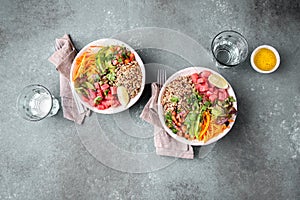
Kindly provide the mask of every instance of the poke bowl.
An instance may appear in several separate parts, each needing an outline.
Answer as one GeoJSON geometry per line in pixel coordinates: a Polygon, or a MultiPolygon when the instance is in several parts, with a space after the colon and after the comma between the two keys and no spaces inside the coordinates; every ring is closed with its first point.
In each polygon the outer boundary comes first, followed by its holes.
{"type": "Polygon", "coordinates": [[[190,67],[179,71],[172,75],[165,83],[160,91],[158,99],[158,114],[161,124],[167,133],[181,143],[198,146],[208,145],[217,141],[226,135],[231,129],[235,122],[237,114],[237,100],[233,89],[223,76],[216,72],[210,69],[202,67],[190,67]]]}
{"type": "Polygon", "coordinates": [[[91,110],[98,113],[105,114],[111,114],[121,112],[128,109],[138,101],[144,89],[145,83],[145,70],[143,62],[135,50],[125,43],[115,39],[102,39],[91,42],[79,51],[72,64],[70,72],[70,78],[71,88],[77,96],[82,104],[91,110]]]}

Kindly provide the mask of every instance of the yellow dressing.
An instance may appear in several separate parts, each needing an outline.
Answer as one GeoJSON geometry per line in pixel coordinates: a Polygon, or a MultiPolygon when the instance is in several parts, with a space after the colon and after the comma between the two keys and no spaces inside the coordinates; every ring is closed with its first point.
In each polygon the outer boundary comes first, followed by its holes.
{"type": "Polygon", "coordinates": [[[265,71],[269,71],[273,69],[275,67],[276,63],[276,57],[274,53],[270,50],[266,48],[261,48],[263,49],[258,50],[256,54],[254,56],[254,62],[258,69],[265,71]]]}

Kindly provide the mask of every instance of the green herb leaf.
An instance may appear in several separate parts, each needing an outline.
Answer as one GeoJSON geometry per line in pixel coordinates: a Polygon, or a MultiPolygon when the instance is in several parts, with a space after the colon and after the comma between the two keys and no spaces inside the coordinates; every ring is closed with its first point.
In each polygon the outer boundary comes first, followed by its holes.
{"type": "Polygon", "coordinates": [[[203,98],[201,97],[203,96],[197,95],[197,98],[199,102],[201,102],[203,98]]]}
{"type": "Polygon", "coordinates": [[[166,120],[172,120],[172,117],[171,112],[167,112],[165,116],[166,120]]]}
{"type": "Polygon", "coordinates": [[[107,89],[104,91],[104,95],[107,96],[108,95],[109,89],[107,89]]]}
{"type": "Polygon", "coordinates": [[[176,133],[179,131],[175,128],[170,129],[172,130],[172,132],[176,134],[176,133]]]}
{"type": "Polygon", "coordinates": [[[229,96],[228,99],[229,102],[236,102],[236,101],[233,96],[229,96]]]}
{"type": "Polygon", "coordinates": [[[205,105],[204,104],[201,108],[201,112],[202,112],[206,110],[207,110],[207,106],[205,105]]]}
{"type": "Polygon", "coordinates": [[[207,101],[203,104],[208,107],[211,105],[211,102],[209,101],[207,101]]]}
{"type": "Polygon", "coordinates": [[[116,78],[116,74],[113,72],[106,75],[106,77],[107,77],[109,81],[114,81],[116,78]]]}
{"type": "Polygon", "coordinates": [[[174,126],[173,123],[172,119],[172,115],[171,112],[167,112],[165,115],[165,121],[168,128],[171,128],[169,129],[173,131],[172,132],[176,134],[178,131],[174,126]]]}
{"type": "Polygon", "coordinates": [[[127,56],[126,52],[124,52],[123,51],[122,56],[125,60],[127,57],[127,56]]]}
{"type": "Polygon", "coordinates": [[[172,96],[170,99],[170,101],[174,103],[178,103],[179,102],[179,98],[175,96],[172,96]]]}
{"type": "Polygon", "coordinates": [[[94,100],[95,105],[96,104],[101,103],[99,102],[103,99],[99,96],[97,96],[94,100]]]}

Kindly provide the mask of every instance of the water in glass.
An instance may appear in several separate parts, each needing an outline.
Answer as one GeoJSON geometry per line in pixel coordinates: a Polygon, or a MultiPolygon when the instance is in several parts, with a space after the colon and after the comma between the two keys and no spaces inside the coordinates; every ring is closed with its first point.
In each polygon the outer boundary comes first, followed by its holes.
{"type": "Polygon", "coordinates": [[[54,98],[48,89],[41,85],[35,84],[24,87],[19,95],[17,102],[17,106],[19,113],[24,119],[32,121],[38,121],[47,117],[55,115],[58,111],[59,109],[59,105],[58,100],[54,98]]]}
{"type": "Polygon", "coordinates": [[[248,46],[247,42],[243,36],[238,33],[234,31],[225,31],[220,33],[213,39],[212,44],[212,51],[213,55],[217,62],[224,66],[225,67],[232,67],[237,65],[241,63],[246,60],[248,53],[248,46]]]}

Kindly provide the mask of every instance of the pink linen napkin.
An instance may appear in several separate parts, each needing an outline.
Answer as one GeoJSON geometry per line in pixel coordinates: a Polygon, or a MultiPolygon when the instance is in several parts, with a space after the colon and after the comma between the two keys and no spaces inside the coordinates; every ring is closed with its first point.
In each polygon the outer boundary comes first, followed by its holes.
{"type": "Polygon", "coordinates": [[[64,118],[74,121],[79,124],[83,123],[85,117],[90,115],[90,111],[86,107],[84,113],[79,113],[75,102],[73,96],[70,85],[70,71],[72,63],[77,53],[77,52],[69,36],[70,35],[65,34],[62,38],[56,40],[55,46],[56,50],[53,54],[48,60],[55,65],[57,70],[60,74],[60,91],[61,101],[63,113],[64,118]]]}
{"type": "Polygon", "coordinates": [[[152,95],[148,102],[147,103],[140,116],[142,119],[153,125],[154,125],[154,145],[155,143],[156,152],[158,155],[167,156],[177,157],[181,158],[192,159],[194,158],[194,154],[192,146],[181,143],[176,140],[170,136],[168,134],[163,128],[160,122],[157,112],[157,101],[159,92],[159,88],[156,83],[152,83],[151,87],[152,91],[152,95]]]}

